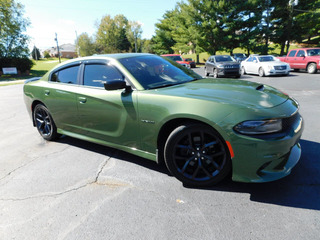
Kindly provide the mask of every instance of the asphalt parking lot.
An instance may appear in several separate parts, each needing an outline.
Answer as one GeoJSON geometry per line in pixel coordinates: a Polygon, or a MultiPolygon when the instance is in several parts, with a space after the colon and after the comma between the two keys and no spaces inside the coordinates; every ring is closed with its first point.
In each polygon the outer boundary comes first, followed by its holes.
{"type": "MultiPolygon", "coordinates": [[[[247,239],[299,239],[318,240],[320,235],[320,115],[320,73],[310,74],[303,72],[292,72],[288,77],[261,77],[250,75],[243,75],[240,80],[256,81],[276,87],[298,100],[301,106],[300,112],[305,119],[305,127],[301,142],[303,153],[300,161],[289,176],[276,182],[257,184],[238,183],[227,180],[212,188],[202,189],[187,188],[169,174],[165,168],[147,160],[110,148],[67,137],[62,138],[56,142],[45,142],[32,125],[23,101],[22,89],[23,85],[0,86],[0,129],[1,133],[0,144],[0,239],[91,239],[247,239]]],[[[195,68],[196,72],[203,76],[203,68],[195,68]]]]}

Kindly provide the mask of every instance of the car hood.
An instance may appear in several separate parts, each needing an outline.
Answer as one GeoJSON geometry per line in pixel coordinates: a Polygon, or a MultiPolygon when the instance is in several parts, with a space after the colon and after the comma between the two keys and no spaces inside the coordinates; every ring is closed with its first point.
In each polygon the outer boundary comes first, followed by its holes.
{"type": "Polygon", "coordinates": [[[288,96],[274,88],[263,84],[240,80],[222,79],[217,79],[207,78],[187,83],[164,88],[156,89],[157,93],[160,94],[188,98],[192,98],[202,100],[218,102],[228,104],[240,105],[246,108],[271,108],[281,104],[287,100],[288,96]]]}
{"type": "Polygon", "coordinates": [[[266,66],[279,66],[288,65],[287,63],[280,61],[271,61],[269,62],[261,62],[260,61],[261,65],[266,66]]]}
{"type": "Polygon", "coordinates": [[[239,62],[229,61],[227,62],[217,62],[217,64],[228,65],[239,65],[239,62]]]}

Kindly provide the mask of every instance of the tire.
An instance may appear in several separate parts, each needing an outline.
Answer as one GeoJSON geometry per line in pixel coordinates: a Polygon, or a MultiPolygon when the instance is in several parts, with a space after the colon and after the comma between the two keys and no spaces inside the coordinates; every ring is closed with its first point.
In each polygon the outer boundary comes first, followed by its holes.
{"type": "Polygon", "coordinates": [[[317,67],[315,63],[309,63],[307,67],[307,69],[308,73],[313,74],[317,72],[317,67]]]}
{"type": "Polygon", "coordinates": [[[33,119],[38,131],[42,137],[46,140],[51,141],[55,140],[61,136],[57,133],[57,129],[55,124],[50,114],[48,109],[42,104],[39,104],[35,106],[33,113],[33,119]]]}
{"type": "Polygon", "coordinates": [[[213,77],[215,78],[219,78],[218,71],[216,68],[214,69],[213,70],[213,77]]]}
{"type": "Polygon", "coordinates": [[[231,160],[229,152],[225,142],[215,130],[203,124],[186,124],[176,128],[169,136],[166,142],[164,150],[165,162],[168,169],[172,175],[185,184],[189,186],[202,187],[214,185],[226,177],[231,170],[231,160]]]}
{"type": "Polygon", "coordinates": [[[246,75],[246,72],[244,66],[241,68],[241,73],[242,75],[246,75]]]}
{"type": "Polygon", "coordinates": [[[205,77],[207,77],[211,74],[207,71],[207,68],[205,68],[205,77]]]}
{"type": "Polygon", "coordinates": [[[265,75],[264,71],[262,67],[260,67],[258,71],[258,73],[260,77],[264,77],[265,75]]]}

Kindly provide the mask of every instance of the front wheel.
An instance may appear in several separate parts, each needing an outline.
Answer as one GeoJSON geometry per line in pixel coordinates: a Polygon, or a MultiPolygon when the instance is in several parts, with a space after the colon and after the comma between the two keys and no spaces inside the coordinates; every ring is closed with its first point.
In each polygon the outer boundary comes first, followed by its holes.
{"type": "Polygon", "coordinates": [[[241,69],[241,74],[244,75],[246,74],[245,67],[243,65],[241,69]]]}
{"type": "Polygon", "coordinates": [[[33,119],[36,125],[37,129],[40,134],[45,140],[52,141],[56,139],[60,136],[57,132],[57,129],[55,124],[50,114],[48,109],[43,105],[39,104],[35,106],[33,113],[33,119]]]}
{"type": "Polygon", "coordinates": [[[317,72],[317,67],[315,63],[310,63],[309,65],[308,63],[307,69],[308,73],[313,74],[317,72]]]}
{"type": "Polygon", "coordinates": [[[260,67],[258,71],[260,77],[264,77],[265,75],[264,71],[262,67],[260,67]]]}
{"type": "Polygon", "coordinates": [[[217,183],[226,177],[231,169],[231,159],[225,143],[224,141],[216,131],[206,125],[200,124],[187,124],[177,127],[169,136],[164,147],[165,162],[168,169],[177,179],[188,185],[200,187],[209,186],[217,183]]]}
{"type": "Polygon", "coordinates": [[[217,68],[216,70],[215,68],[213,71],[213,76],[214,78],[218,78],[219,77],[218,72],[217,68]]]}

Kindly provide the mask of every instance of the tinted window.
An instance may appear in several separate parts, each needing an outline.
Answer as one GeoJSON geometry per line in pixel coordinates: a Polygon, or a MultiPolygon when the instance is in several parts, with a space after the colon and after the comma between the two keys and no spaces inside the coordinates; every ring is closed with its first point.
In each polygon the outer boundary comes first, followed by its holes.
{"type": "Polygon", "coordinates": [[[301,57],[305,56],[305,54],[303,50],[299,50],[298,55],[297,53],[297,57],[301,57]]]}
{"type": "Polygon", "coordinates": [[[84,78],[84,85],[89,86],[100,87],[104,87],[104,83],[108,80],[123,80],[123,76],[122,75],[117,69],[112,66],[99,64],[85,65],[84,78]]]}
{"type": "Polygon", "coordinates": [[[71,67],[60,70],[51,75],[51,81],[56,82],[73,84],[77,84],[77,78],[79,67],[80,66],[73,66],[75,67],[71,67]]]}
{"type": "Polygon", "coordinates": [[[320,56],[320,49],[309,49],[311,50],[307,50],[307,55],[310,56],[320,56]]]}
{"type": "Polygon", "coordinates": [[[153,88],[164,87],[183,83],[197,79],[200,79],[201,77],[193,71],[182,66],[174,62],[168,61],[160,57],[152,55],[142,56],[134,57],[119,59],[119,61],[135,78],[145,89],[149,89],[153,88]]]}
{"type": "Polygon", "coordinates": [[[289,57],[294,57],[296,53],[296,50],[294,50],[289,53],[289,57]]]}
{"type": "Polygon", "coordinates": [[[249,57],[247,61],[248,62],[253,62],[253,57],[249,57]]]}
{"type": "Polygon", "coordinates": [[[215,58],[216,62],[224,62],[231,61],[235,61],[235,59],[234,59],[230,56],[216,56],[215,58]]]}

